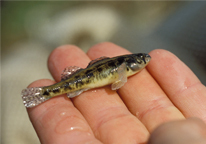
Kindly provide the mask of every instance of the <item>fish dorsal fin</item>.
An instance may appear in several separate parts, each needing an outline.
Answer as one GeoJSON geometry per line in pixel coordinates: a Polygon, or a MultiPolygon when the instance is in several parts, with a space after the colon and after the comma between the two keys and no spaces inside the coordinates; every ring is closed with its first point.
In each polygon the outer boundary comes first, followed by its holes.
{"type": "Polygon", "coordinates": [[[83,68],[81,68],[77,66],[68,66],[70,67],[66,67],[63,71],[61,75],[61,80],[63,80],[67,79],[72,75],[82,69],[83,68]]]}
{"type": "Polygon", "coordinates": [[[87,67],[88,67],[99,61],[104,59],[108,59],[110,57],[103,56],[102,57],[95,59],[91,61],[90,62],[87,67]]]}

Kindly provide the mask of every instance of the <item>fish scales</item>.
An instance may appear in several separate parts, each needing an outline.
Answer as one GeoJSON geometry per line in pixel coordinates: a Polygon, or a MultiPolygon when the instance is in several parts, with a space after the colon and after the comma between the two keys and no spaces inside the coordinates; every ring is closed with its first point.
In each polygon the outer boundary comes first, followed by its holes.
{"type": "Polygon", "coordinates": [[[70,98],[74,97],[74,96],[78,95],[84,91],[97,87],[101,87],[110,84],[114,87],[114,90],[119,88],[119,87],[123,86],[126,81],[127,77],[132,75],[136,73],[145,67],[149,62],[151,58],[148,54],[144,54],[140,53],[141,54],[134,54],[119,56],[111,58],[107,58],[107,57],[100,58],[89,63],[89,65],[84,69],[79,69],[75,72],[73,74],[69,75],[67,79],[61,81],[53,85],[39,88],[32,88],[34,89],[28,88],[23,90],[22,92],[22,96],[24,103],[26,107],[32,107],[37,105],[42,102],[51,98],[62,94],[67,93],[70,98]],[[33,99],[35,99],[36,98],[35,102],[33,99]],[[34,92],[34,90],[36,91],[38,92],[34,92]],[[33,101],[30,100],[32,99],[33,101]]]}
{"type": "Polygon", "coordinates": [[[48,98],[51,97],[62,94],[63,93],[67,93],[78,90],[88,87],[89,88],[93,88],[93,85],[99,84],[100,87],[102,85],[101,81],[106,78],[111,79],[113,78],[111,77],[115,77],[115,68],[119,66],[120,64],[115,58],[109,60],[105,59],[101,60],[97,63],[91,66],[76,73],[68,79],[64,81],[61,81],[51,86],[47,86],[42,88],[43,90],[43,96],[48,97],[48,98]],[[113,71],[112,73],[110,72],[113,71]]]}

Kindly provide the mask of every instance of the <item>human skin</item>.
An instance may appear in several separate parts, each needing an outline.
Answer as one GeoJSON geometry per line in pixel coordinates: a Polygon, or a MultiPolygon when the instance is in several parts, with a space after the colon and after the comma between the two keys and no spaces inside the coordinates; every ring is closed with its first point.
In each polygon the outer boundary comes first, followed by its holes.
{"type": "MultiPolygon", "coordinates": [[[[114,144],[141,144],[145,143],[152,144],[160,143],[169,144],[178,144],[179,141],[189,144],[194,140],[197,144],[206,143],[206,88],[187,66],[173,54],[165,50],[158,49],[149,53],[152,58],[148,66],[137,74],[128,78],[128,82],[123,87],[116,91],[112,91],[109,86],[89,90],[74,98],[70,99],[66,97],[66,94],[53,98],[35,107],[26,109],[31,121],[42,144],[78,144],[93,143],[97,144],[101,143],[114,144]],[[187,137],[191,139],[189,142],[185,140],[187,137]],[[190,117],[198,117],[191,119],[186,119],[190,117]],[[176,133],[178,131],[181,133],[176,133]]],[[[50,55],[48,61],[48,68],[55,81],[46,79],[38,80],[29,85],[29,87],[37,87],[50,85],[60,81],[61,77],[61,73],[66,66],[77,66],[85,68],[91,60],[104,56],[112,57],[120,55],[129,54],[130,52],[123,48],[111,43],[105,42],[94,46],[85,54],[82,50],[75,46],[71,45],[66,45],[56,48],[50,55]]]]}

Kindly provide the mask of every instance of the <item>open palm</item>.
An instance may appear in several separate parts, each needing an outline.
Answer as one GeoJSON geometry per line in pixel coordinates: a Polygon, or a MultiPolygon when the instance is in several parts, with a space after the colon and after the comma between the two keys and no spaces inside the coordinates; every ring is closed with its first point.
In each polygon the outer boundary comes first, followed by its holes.
{"type": "MultiPolygon", "coordinates": [[[[128,78],[128,82],[121,88],[117,91],[112,91],[110,86],[89,90],[72,99],[67,99],[66,94],[51,99],[33,108],[28,108],[28,114],[42,144],[84,144],[89,143],[128,144],[147,143],[150,134],[155,128],[164,123],[174,120],[182,120],[172,124],[171,128],[175,127],[175,125],[181,129],[182,122],[184,121],[190,126],[192,122],[199,131],[204,143],[206,132],[200,128],[206,128],[203,122],[195,119],[192,120],[183,120],[189,117],[197,117],[206,122],[206,89],[190,69],[173,54],[164,50],[155,50],[149,53],[152,58],[150,63],[147,67],[137,74],[128,78]]],[[[129,54],[130,52],[116,45],[109,43],[101,43],[91,48],[86,54],[75,46],[68,45],[59,47],[52,52],[48,61],[48,67],[55,81],[44,79],[33,82],[29,87],[36,87],[50,85],[60,81],[62,70],[68,66],[77,66],[85,68],[91,60],[104,56],[112,57],[125,54],[129,54]]],[[[153,136],[149,143],[155,143],[153,136]]],[[[162,134],[167,134],[163,129],[162,134]]],[[[161,140],[161,131],[159,137],[161,140]]]]}

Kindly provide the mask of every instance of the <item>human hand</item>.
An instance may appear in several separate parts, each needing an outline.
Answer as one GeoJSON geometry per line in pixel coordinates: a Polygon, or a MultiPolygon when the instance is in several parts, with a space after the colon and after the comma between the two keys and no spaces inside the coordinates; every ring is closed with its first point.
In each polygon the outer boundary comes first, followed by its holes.
{"type": "MultiPolygon", "coordinates": [[[[53,144],[51,143],[66,144],[105,143],[129,144],[138,143],[146,143],[151,132],[157,127],[161,125],[152,135],[148,143],[151,144],[161,143],[168,144],[178,143],[181,133],[177,135],[176,130],[180,132],[187,137],[192,138],[191,134],[196,134],[196,144],[199,144],[198,141],[206,143],[206,126],[202,121],[194,119],[185,120],[185,118],[192,117],[197,117],[206,122],[206,89],[188,67],[184,64],[175,56],[169,52],[164,50],[155,50],[150,53],[152,58],[150,63],[147,67],[137,74],[128,78],[128,82],[121,88],[117,91],[112,91],[110,86],[89,90],[74,98],[68,99],[65,94],[51,99],[35,107],[27,109],[31,121],[42,144],[53,144]],[[184,133],[185,127],[187,131],[189,133],[184,133]],[[172,143],[170,139],[177,140],[172,143]],[[179,120],[181,121],[171,122],[174,120],[179,120]],[[166,122],[170,122],[167,124],[162,124],[166,122]]],[[[91,48],[86,54],[77,47],[69,45],[59,47],[52,52],[48,60],[48,67],[55,81],[60,81],[61,73],[65,67],[74,65],[85,68],[91,60],[104,56],[112,57],[129,53],[128,51],[120,47],[110,43],[101,43],[91,48]]],[[[53,81],[44,79],[33,82],[29,87],[36,87],[50,85],[56,83],[53,81]]],[[[185,138],[185,143],[189,144],[192,140],[188,142],[185,138]]]]}

